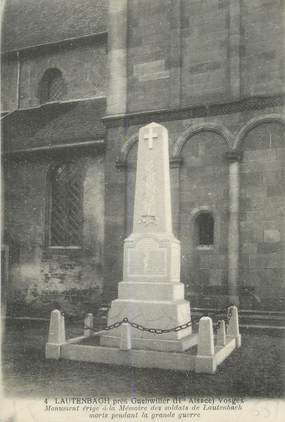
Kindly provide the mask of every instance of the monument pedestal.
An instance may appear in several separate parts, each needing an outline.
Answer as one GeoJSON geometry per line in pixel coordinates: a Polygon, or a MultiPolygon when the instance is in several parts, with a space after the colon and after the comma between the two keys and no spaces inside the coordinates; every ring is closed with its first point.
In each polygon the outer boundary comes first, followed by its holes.
{"type": "MultiPolygon", "coordinates": [[[[190,305],[188,301],[184,300],[184,284],[180,282],[180,243],[172,234],[166,233],[139,234],[135,233],[124,241],[124,280],[118,284],[118,298],[112,302],[108,315],[108,326],[127,317],[130,321],[148,328],[169,329],[186,323],[191,320],[190,305]]],[[[192,328],[188,327],[182,330],[159,334],[139,330],[131,327],[132,347],[139,349],[173,351],[183,351],[191,347],[196,341],[196,336],[192,336],[192,328]]],[[[106,346],[119,347],[121,335],[121,326],[101,337],[100,344],[106,346]]]]}

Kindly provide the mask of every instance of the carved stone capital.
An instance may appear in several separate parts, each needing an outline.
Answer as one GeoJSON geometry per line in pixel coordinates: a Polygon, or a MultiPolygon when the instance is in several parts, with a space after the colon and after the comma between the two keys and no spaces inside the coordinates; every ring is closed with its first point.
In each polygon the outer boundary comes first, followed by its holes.
{"type": "Polygon", "coordinates": [[[170,160],[170,168],[177,168],[181,167],[181,166],[183,163],[183,158],[178,156],[176,157],[171,157],[170,160]]]}
{"type": "Polygon", "coordinates": [[[242,159],[242,152],[238,150],[234,150],[226,152],[225,156],[228,161],[231,162],[240,162],[242,159]]]}
{"type": "Polygon", "coordinates": [[[126,170],[127,168],[127,162],[125,161],[120,160],[122,159],[117,158],[115,162],[115,165],[117,169],[126,170]]]}

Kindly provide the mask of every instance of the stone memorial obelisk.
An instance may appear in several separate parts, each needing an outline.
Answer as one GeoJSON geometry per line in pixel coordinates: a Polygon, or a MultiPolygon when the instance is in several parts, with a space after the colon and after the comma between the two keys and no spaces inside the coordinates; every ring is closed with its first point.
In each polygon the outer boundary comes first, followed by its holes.
{"type": "MultiPolygon", "coordinates": [[[[189,302],[184,299],[184,284],[180,282],[180,264],[181,258],[180,243],[172,233],[172,223],[169,159],[168,132],[166,128],[158,124],[152,123],[141,128],[139,134],[133,226],[133,232],[124,242],[123,280],[118,284],[118,299],[112,301],[108,316],[108,325],[127,317],[129,321],[137,323],[149,328],[168,329],[186,323],[191,319],[189,302]]],[[[196,343],[190,327],[179,331],[159,334],[138,330],[131,327],[131,340],[132,348],[137,349],[172,351],[184,351],[196,343]]],[[[100,338],[101,345],[119,347],[121,327],[112,330],[100,338]]]]}

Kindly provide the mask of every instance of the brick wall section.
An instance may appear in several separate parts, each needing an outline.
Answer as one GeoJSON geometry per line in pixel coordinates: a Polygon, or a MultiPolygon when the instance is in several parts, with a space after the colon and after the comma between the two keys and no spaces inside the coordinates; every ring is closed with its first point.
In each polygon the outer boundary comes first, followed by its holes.
{"type": "Polygon", "coordinates": [[[284,90],[284,66],[283,61],[284,39],[284,20],[282,10],[284,7],[281,2],[274,0],[241,0],[241,12],[242,16],[241,23],[241,29],[242,45],[241,49],[242,89],[242,95],[250,95],[273,94],[284,90]]]}
{"type": "Polygon", "coordinates": [[[248,290],[253,294],[247,299],[256,302],[255,306],[284,309],[284,287],[285,265],[284,254],[285,248],[284,237],[285,179],[284,168],[285,160],[284,129],[278,124],[262,124],[251,130],[244,140],[242,147],[244,152],[241,167],[241,207],[240,222],[241,244],[241,260],[240,283],[243,288],[248,290]]]}
{"type": "Polygon", "coordinates": [[[63,100],[67,100],[81,98],[87,98],[106,95],[106,62],[107,58],[106,51],[106,47],[104,43],[100,42],[94,45],[83,46],[70,49],[65,49],[56,53],[36,56],[24,59],[21,68],[21,86],[20,105],[22,109],[39,105],[39,84],[44,73],[49,68],[58,68],[62,73],[65,84],[65,92],[63,100]]]}
{"type": "Polygon", "coordinates": [[[6,167],[7,175],[5,186],[5,208],[7,212],[5,218],[5,226],[6,232],[5,241],[10,247],[9,306],[8,312],[13,314],[28,315],[34,314],[47,316],[53,307],[59,306],[68,313],[79,313],[83,311],[92,311],[101,300],[102,280],[102,260],[104,236],[103,218],[104,214],[104,165],[102,156],[78,159],[85,169],[83,204],[84,221],[83,226],[83,243],[81,251],[61,251],[51,250],[45,246],[45,226],[47,222],[47,182],[46,177],[49,164],[46,160],[14,162],[10,160],[6,167]]]}

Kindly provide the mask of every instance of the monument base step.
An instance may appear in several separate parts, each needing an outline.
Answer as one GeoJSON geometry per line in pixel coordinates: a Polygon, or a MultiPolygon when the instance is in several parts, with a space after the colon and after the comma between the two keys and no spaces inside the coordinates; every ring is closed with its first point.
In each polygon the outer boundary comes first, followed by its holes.
{"type": "Polygon", "coordinates": [[[161,337],[155,338],[148,338],[132,336],[131,322],[120,322],[120,337],[104,330],[95,332],[92,327],[93,318],[92,314],[88,314],[84,321],[83,335],[66,340],[64,315],[58,310],[52,311],[50,321],[48,341],[46,345],[46,359],[66,359],[140,367],[182,370],[192,370],[196,372],[213,374],[218,366],[237,348],[241,346],[241,337],[239,333],[238,316],[237,306],[230,306],[229,317],[226,324],[224,320],[220,321],[216,335],[214,335],[212,318],[208,317],[202,317],[199,322],[198,334],[192,334],[186,335],[182,338],[169,339],[161,337]],[[92,324],[88,330],[85,324],[92,324]]]}
{"type": "Polygon", "coordinates": [[[60,359],[64,359],[97,363],[142,368],[157,368],[169,370],[174,370],[191,371],[195,370],[196,356],[188,352],[184,353],[172,352],[172,353],[160,351],[140,350],[133,349],[128,351],[123,351],[117,348],[98,346],[91,346],[70,344],[66,344],[61,347],[60,353],[61,353],[60,359]]]}
{"type": "MultiPolygon", "coordinates": [[[[192,334],[178,340],[161,339],[156,337],[152,339],[131,337],[132,348],[135,349],[150,350],[170,352],[182,352],[187,350],[196,345],[198,341],[198,334],[192,334]]],[[[100,339],[100,345],[102,346],[120,348],[120,337],[116,336],[108,335],[103,335],[100,339]]]]}

